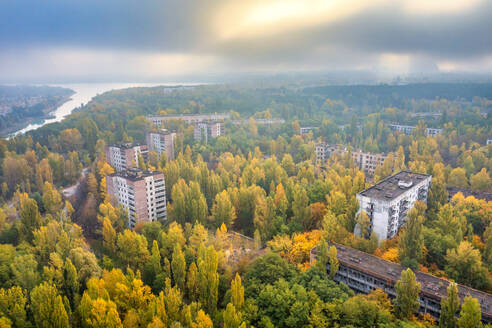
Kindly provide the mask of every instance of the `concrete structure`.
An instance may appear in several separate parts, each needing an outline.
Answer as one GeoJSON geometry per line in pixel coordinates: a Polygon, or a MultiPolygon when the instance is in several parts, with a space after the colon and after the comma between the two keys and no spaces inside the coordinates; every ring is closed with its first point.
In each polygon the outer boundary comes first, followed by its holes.
{"type": "Polygon", "coordinates": [[[354,161],[360,169],[372,176],[374,175],[375,170],[377,166],[382,166],[387,156],[387,155],[382,153],[378,154],[375,154],[359,150],[352,152],[352,157],[354,161]]]}
{"type": "Polygon", "coordinates": [[[147,116],[146,119],[151,122],[157,127],[161,127],[162,123],[169,120],[183,120],[188,124],[192,124],[200,122],[211,121],[216,121],[228,119],[230,118],[230,114],[226,113],[213,113],[211,114],[185,114],[167,115],[163,115],[147,116]]]}
{"type": "Polygon", "coordinates": [[[154,221],[159,220],[166,220],[167,216],[165,180],[162,172],[157,172],[144,171],[137,169],[130,169],[125,171],[111,174],[106,176],[107,191],[112,201],[122,206],[128,211],[129,227],[133,228],[137,223],[154,221]]]}
{"type": "MultiPolygon", "coordinates": [[[[415,173],[408,171],[402,171],[385,179],[373,186],[360,192],[356,195],[360,206],[356,216],[363,211],[369,216],[369,234],[374,232],[380,241],[394,237],[405,222],[409,211],[417,200],[426,202],[431,180],[431,176],[426,174],[415,173]]],[[[360,227],[356,225],[356,233],[360,233],[360,227]]]]}
{"type": "MultiPolygon", "coordinates": [[[[392,298],[396,297],[396,291],[394,287],[397,281],[401,279],[401,272],[404,268],[398,264],[384,260],[380,258],[342,245],[332,243],[337,249],[337,256],[339,263],[339,269],[332,280],[340,283],[341,281],[356,292],[367,294],[372,290],[381,289],[385,292],[392,298]]],[[[417,281],[421,284],[421,289],[419,297],[420,307],[419,312],[429,314],[437,320],[439,320],[441,310],[440,305],[441,299],[446,297],[447,293],[446,289],[450,282],[422,272],[415,272],[417,281]]],[[[465,296],[471,296],[477,299],[481,305],[482,315],[482,321],[487,324],[492,323],[492,295],[462,285],[458,285],[458,295],[462,303],[465,296]]],[[[316,258],[316,248],[311,251],[311,261],[316,258]]],[[[330,266],[328,262],[327,267],[328,272],[330,266]]]]}
{"type": "Polygon", "coordinates": [[[486,142],[486,145],[492,144],[492,139],[488,139],[486,142]]]}
{"type": "MultiPolygon", "coordinates": [[[[364,152],[361,150],[357,150],[352,152],[352,158],[361,171],[362,170],[369,175],[374,175],[375,168],[383,164],[385,159],[386,159],[387,155],[382,153],[378,154],[368,153],[370,152],[364,152]]],[[[336,153],[343,154],[348,152],[348,149],[346,147],[330,145],[325,143],[319,143],[315,145],[315,150],[317,162],[322,164],[325,163],[332,153],[336,153]]]]}
{"type": "Polygon", "coordinates": [[[174,143],[176,138],[179,134],[175,132],[170,132],[165,129],[162,129],[158,131],[150,131],[146,133],[146,139],[149,151],[156,151],[160,158],[162,153],[166,153],[168,160],[175,160],[174,147],[174,143]]]}
{"type": "Polygon", "coordinates": [[[206,144],[209,138],[216,138],[220,136],[225,134],[225,126],[223,122],[219,122],[215,121],[216,122],[202,122],[194,124],[194,139],[200,141],[204,140],[206,144]]]}
{"type": "MultiPolygon", "coordinates": [[[[407,135],[411,135],[412,133],[416,128],[416,126],[401,125],[395,124],[389,124],[388,126],[394,131],[398,131],[407,135]]],[[[434,136],[442,133],[442,129],[436,128],[427,128],[426,130],[426,134],[432,136],[434,136]]]]}
{"type": "Polygon", "coordinates": [[[138,167],[138,156],[141,155],[146,161],[148,153],[148,149],[147,145],[143,145],[136,143],[125,143],[121,144],[106,146],[105,151],[106,155],[106,159],[109,164],[114,167],[116,171],[122,171],[134,167],[138,167]]]}
{"type": "Polygon", "coordinates": [[[309,133],[311,131],[317,130],[319,128],[317,127],[300,127],[300,129],[299,134],[301,135],[309,133]]]}

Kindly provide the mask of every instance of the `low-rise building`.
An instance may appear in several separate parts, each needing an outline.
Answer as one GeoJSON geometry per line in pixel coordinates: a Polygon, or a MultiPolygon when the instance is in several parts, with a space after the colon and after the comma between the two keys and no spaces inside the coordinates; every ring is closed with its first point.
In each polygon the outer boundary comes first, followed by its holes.
{"type": "Polygon", "coordinates": [[[169,160],[175,160],[174,146],[175,140],[179,133],[174,132],[170,132],[165,129],[162,129],[158,131],[150,131],[146,133],[146,139],[149,151],[156,151],[160,158],[162,153],[166,154],[169,160]]]}
{"type": "Polygon", "coordinates": [[[223,122],[219,122],[215,121],[216,122],[202,122],[194,124],[194,140],[204,141],[206,144],[210,138],[216,138],[225,134],[225,126],[223,122]]]}
{"type": "Polygon", "coordinates": [[[320,142],[322,143],[317,143],[315,147],[315,152],[317,161],[319,164],[323,164],[330,158],[331,154],[335,152],[344,153],[347,151],[346,148],[335,145],[331,145],[326,143],[320,142]]]}
{"type": "MultiPolygon", "coordinates": [[[[369,221],[368,233],[370,234],[374,232],[377,236],[379,241],[392,238],[396,235],[406,220],[408,211],[412,208],[417,200],[427,202],[427,197],[431,182],[431,176],[426,174],[416,173],[408,171],[402,171],[383,180],[375,185],[360,192],[356,196],[359,202],[359,210],[356,215],[359,215],[363,211],[368,215],[369,221]]],[[[360,228],[357,224],[355,233],[360,233],[360,228]]]]}
{"type": "MultiPolygon", "coordinates": [[[[404,268],[400,265],[360,251],[339,244],[331,243],[337,250],[337,257],[339,264],[339,268],[333,279],[338,283],[342,282],[358,293],[368,294],[371,290],[381,289],[392,298],[396,297],[395,283],[401,279],[401,272],[404,268]]],[[[416,279],[420,284],[421,288],[419,298],[420,305],[419,312],[430,314],[434,319],[439,320],[441,309],[441,300],[447,296],[447,288],[450,282],[422,272],[415,271],[416,279]]],[[[466,296],[471,296],[477,299],[480,303],[482,314],[482,321],[486,324],[492,323],[492,295],[462,285],[458,285],[458,295],[461,303],[466,296]]],[[[316,258],[316,248],[311,250],[311,262],[316,258]]],[[[331,267],[328,262],[327,267],[328,273],[331,267]]]]}
{"type": "Polygon", "coordinates": [[[161,127],[163,122],[171,120],[182,120],[188,124],[192,124],[200,122],[211,121],[218,121],[227,119],[231,118],[229,113],[212,113],[210,114],[187,114],[165,115],[158,115],[148,116],[145,118],[157,127],[161,127]]]}
{"type": "Polygon", "coordinates": [[[106,146],[105,151],[106,155],[106,159],[109,164],[114,167],[116,171],[122,171],[134,167],[138,168],[139,164],[138,157],[142,156],[146,161],[148,153],[148,149],[147,145],[143,145],[136,143],[124,143],[122,144],[117,144],[106,146]]]}
{"type": "Polygon", "coordinates": [[[114,203],[122,206],[127,210],[129,219],[128,226],[132,229],[137,223],[161,220],[166,220],[167,216],[165,180],[162,172],[143,171],[138,169],[131,169],[120,172],[117,172],[106,176],[107,192],[114,203]]]}

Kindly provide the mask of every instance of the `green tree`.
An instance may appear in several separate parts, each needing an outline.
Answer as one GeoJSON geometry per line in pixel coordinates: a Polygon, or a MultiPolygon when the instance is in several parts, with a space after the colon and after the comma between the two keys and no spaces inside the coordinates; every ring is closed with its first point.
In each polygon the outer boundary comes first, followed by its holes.
{"type": "Polygon", "coordinates": [[[420,284],[416,280],[415,274],[413,272],[409,267],[408,269],[401,271],[401,280],[398,281],[395,286],[396,292],[395,309],[398,316],[403,319],[409,319],[418,309],[420,305],[418,298],[420,290],[420,284]]]}
{"type": "Polygon", "coordinates": [[[59,294],[55,286],[45,283],[44,283],[34,288],[31,294],[31,306],[35,323],[37,327],[42,328],[69,327],[68,315],[63,303],[62,298],[59,294]]]}
{"type": "Polygon", "coordinates": [[[481,318],[481,312],[480,305],[477,299],[470,296],[465,297],[461,308],[460,315],[458,322],[458,328],[478,328],[482,327],[481,318]]]}
{"type": "Polygon", "coordinates": [[[9,289],[0,289],[0,316],[6,317],[13,323],[15,327],[21,327],[19,328],[29,327],[30,325],[27,319],[26,308],[27,302],[27,298],[26,294],[21,287],[15,286],[9,289]]]}
{"type": "Polygon", "coordinates": [[[460,305],[460,301],[458,295],[458,288],[456,283],[450,283],[447,288],[447,297],[441,300],[441,312],[439,322],[439,328],[455,328],[457,324],[457,320],[456,315],[459,309],[460,305]]]}
{"type": "Polygon", "coordinates": [[[473,190],[480,191],[489,191],[492,185],[491,180],[489,174],[485,168],[483,168],[476,174],[471,176],[470,181],[471,187],[473,190]]]}
{"type": "Polygon", "coordinates": [[[171,265],[174,282],[179,289],[184,292],[185,290],[186,268],[186,264],[184,256],[180,246],[176,245],[173,252],[171,265]]]}
{"type": "Polygon", "coordinates": [[[218,263],[218,258],[217,253],[212,245],[207,248],[201,245],[199,252],[197,261],[198,265],[198,284],[200,295],[200,301],[204,306],[208,313],[214,314],[217,309],[219,276],[217,271],[218,263]]]}
{"type": "Polygon", "coordinates": [[[63,204],[61,197],[59,193],[53,186],[50,182],[46,181],[44,184],[43,191],[43,196],[42,196],[44,208],[45,208],[47,212],[53,215],[57,213],[61,208],[63,204]]]}
{"type": "Polygon", "coordinates": [[[445,269],[449,277],[456,280],[457,282],[477,288],[485,287],[488,283],[487,274],[483,265],[480,252],[472,246],[474,245],[467,241],[462,241],[456,249],[448,250],[445,258],[447,263],[445,269]]]}
{"type": "Polygon", "coordinates": [[[75,309],[78,303],[80,297],[79,292],[80,286],[76,269],[70,260],[71,259],[66,259],[64,266],[64,278],[63,289],[65,294],[68,298],[70,302],[71,308],[75,309]]]}
{"type": "Polygon", "coordinates": [[[401,260],[402,265],[409,267],[413,269],[418,269],[418,265],[423,257],[424,240],[422,231],[423,229],[423,216],[419,214],[417,207],[415,207],[410,210],[403,230],[400,236],[400,241],[398,245],[399,256],[401,260]]]}
{"type": "Polygon", "coordinates": [[[232,227],[233,224],[236,217],[236,212],[234,206],[233,206],[228,193],[226,190],[224,190],[216,195],[214,203],[212,209],[212,214],[213,222],[214,226],[219,227],[224,223],[228,227],[232,227]]]}
{"type": "Polygon", "coordinates": [[[114,255],[116,252],[116,232],[112,225],[110,220],[108,217],[104,217],[103,220],[102,234],[103,240],[103,245],[104,249],[108,252],[109,255],[114,255]]]}
{"type": "Polygon", "coordinates": [[[42,218],[39,213],[38,208],[37,202],[33,199],[28,198],[24,198],[21,202],[21,209],[20,214],[21,224],[21,232],[29,242],[33,240],[33,232],[40,227],[42,218]]]}
{"type": "Polygon", "coordinates": [[[330,271],[329,276],[332,280],[338,271],[339,267],[339,262],[337,256],[337,250],[335,246],[332,246],[329,248],[328,255],[330,267],[330,271]]]}
{"type": "Polygon", "coordinates": [[[118,249],[120,253],[120,257],[123,263],[128,266],[133,270],[141,269],[146,262],[148,261],[149,257],[149,253],[147,247],[147,241],[145,237],[133,231],[126,230],[122,233],[118,234],[117,243],[118,249]]]}
{"type": "Polygon", "coordinates": [[[244,287],[243,287],[241,282],[241,278],[237,272],[235,277],[231,282],[231,298],[232,304],[237,310],[241,310],[244,304],[244,287]]]}

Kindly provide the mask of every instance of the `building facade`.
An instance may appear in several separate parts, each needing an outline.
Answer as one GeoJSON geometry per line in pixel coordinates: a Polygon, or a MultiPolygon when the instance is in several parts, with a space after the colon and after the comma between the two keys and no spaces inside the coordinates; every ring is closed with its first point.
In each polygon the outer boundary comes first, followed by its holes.
{"type": "Polygon", "coordinates": [[[165,180],[163,172],[156,172],[144,171],[137,169],[131,169],[121,172],[117,172],[106,176],[107,192],[113,202],[124,207],[128,213],[128,225],[131,229],[137,224],[141,222],[149,222],[159,220],[166,220],[167,216],[165,180]]]}
{"type": "MultiPolygon", "coordinates": [[[[406,135],[411,135],[412,133],[416,128],[416,126],[412,126],[395,124],[389,124],[390,129],[394,131],[398,131],[405,134],[406,135]]],[[[427,128],[425,133],[429,136],[435,136],[442,133],[442,129],[438,128],[427,128]]]]}
{"type": "MultiPolygon", "coordinates": [[[[361,151],[363,150],[352,151],[352,158],[360,170],[364,171],[366,173],[371,176],[374,174],[376,167],[383,165],[385,158],[386,160],[387,155],[382,153],[377,154],[366,152],[361,151]]],[[[343,154],[348,152],[348,149],[346,147],[331,145],[324,143],[318,143],[315,147],[315,151],[316,155],[317,163],[322,164],[326,162],[330,157],[332,153],[336,153],[343,154]]]]}
{"type": "Polygon", "coordinates": [[[194,140],[204,141],[206,144],[210,138],[216,138],[225,134],[225,125],[223,122],[219,122],[215,121],[216,122],[202,122],[194,124],[194,140]]]}
{"type": "MultiPolygon", "coordinates": [[[[380,241],[394,237],[405,222],[409,211],[417,200],[427,202],[427,197],[431,182],[431,176],[426,174],[415,173],[408,171],[402,171],[385,179],[373,186],[358,193],[356,196],[359,202],[359,210],[356,215],[364,211],[369,218],[368,234],[375,233],[380,241]]],[[[357,224],[355,233],[360,234],[360,228],[357,224]]]]}
{"type": "Polygon", "coordinates": [[[138,159],[139,155],[143,157],[146,161],[148,153],[148,149],[147,145],[134,144],[130,143],[125,143],[123,144],[118,144],[106,146],[105,151],[106,155],[106,159],[109,164],[114,167],[116,171],[122,171],[134,167],[138,167],[138,159]]]}
{"type": "Polygon", "coordinates": [[[313,132],[319,128],[317,127],[300,127],[299,132],[300,135],[303,135],[309,133],[310,131],[314,131],[313,132]]]}
{"type": "MultiPolygon", "coordinates": [[[[358,293],[368,294],[371,290],[381,289],[392,298],[396,297],[395,283],[401,279],[401,272],[404,268],[400,265],[360,251],[339,244],[331,243],[337,250],[337,257],[339,264],[339,268],[333,279],[338,283],[342,282],[358,293]]],[[[430,314],[434,319],[439,320],[441,309],[441,299],[447,297],[447,288],[450,282],[422,272],[415,272],[416,278],[421,287],[419,298],[420,305],[419,312],[430,314]]],[[[492,295],[462,285],[458,285],[458,295],[462,303],[465,296],[471,296],[477,299],[480,303],[482,314],[482,321],[487,324],[492,323],[492,295]]],[[[316,257],[316,248],[311,250],[310,258],[312,262],[316,257]]],[[[328,262],[327,267],[329,273],[330,267],[328,262]]]]}
{"type": "Polygon", "coordinates": [[[147,116],[146,119],[157,127],[161,127],[163,122],[171,120],[182,120],[189,124],[193,124],[201,122],[210,121],[218,121],[228,119],[230,118],[230,114],[226,113],[214,113],[210,114],[187,114],[167,115],[163,115],[147,116]]]}
{"type": "Polygon", "coordinates": [[[146,139],[149,151],[156,151],[160,158],[162,153],[166,153],[168,160],[174,160],[175,158],[174,146],[175,140],[179,133],[174,132],[170,132],[162,128],[161,130],[154,132],[151,131],[146,133],[146,139]]]}

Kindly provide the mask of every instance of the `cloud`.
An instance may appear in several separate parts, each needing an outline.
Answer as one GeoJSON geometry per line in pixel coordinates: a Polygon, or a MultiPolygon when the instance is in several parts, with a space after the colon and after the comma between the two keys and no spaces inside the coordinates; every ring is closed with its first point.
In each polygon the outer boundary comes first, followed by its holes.
{"type": "Polygon", "coordinates": [[[183,0],[179,1],[145,0],[141,1],[125,0],[6,0],[0,2],[0,71],[3,79],[67,76],[71,77],[97,75],[137,77],[164,76],[211,72],[310,70],[323,69],[370,69],[397,72],[448,70],[492,70],[490,59],[492,55],[492,2],[487,0],[282,0],[256,0],[242,1],[210,0],[183,0]]]}

